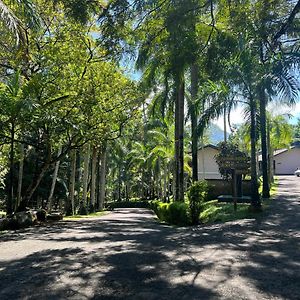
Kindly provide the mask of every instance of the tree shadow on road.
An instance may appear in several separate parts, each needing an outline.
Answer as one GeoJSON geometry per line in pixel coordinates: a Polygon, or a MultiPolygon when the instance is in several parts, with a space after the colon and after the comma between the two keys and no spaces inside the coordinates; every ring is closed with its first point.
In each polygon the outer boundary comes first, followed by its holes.
{"type": "MultiPolygon", "coordinates": [[[[0,299],[20,299],[28,297],[34,299],[172,299],[245,299],[256,297],[263,299],[275,297],[286,299],[299,299],[300,289],[299,267],[300,263],[299,250],[299,237],[289,233],[299,226],[299,220],[291,230],[283,215],[276,224],[276,219],[245,220],[194,228],[175,228],[160,224],[145,213],[131,219],[125,218],[129,211],[123,210],[117,214],[115,219],[86,220],[78,222],[69,222],[52,227],[26,231],[11,239],[3,237],[0,243],[13,241],[20,244],[25,239],[47,243],[51,249],[44,249],[22,258],[0,263],[0,299]],[[62,249],[54,249],[60,245],[64,245],[62,249]]],[[[294,214],[300,212],[295,210],[294,214]]]]}

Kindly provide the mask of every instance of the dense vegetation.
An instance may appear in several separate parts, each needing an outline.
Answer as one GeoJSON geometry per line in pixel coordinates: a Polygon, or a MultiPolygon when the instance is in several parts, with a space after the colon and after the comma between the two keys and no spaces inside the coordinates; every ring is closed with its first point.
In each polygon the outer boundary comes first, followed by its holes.
{"type": "Polygon", "coordinates": [[[273,150],[290,144],[292,137],[299,138],[299,126],[291,127],[283,116],[273,116],[268,110],[268,104],[275,101],[291,105],[297,100],[299,89],[299,21],[300,1],[266,0],[259,1],[195,0],[163,0],[57,1],[33,0],[11,1],[0,1],[1,20],[0,67],[0,207],[9,214],[29,208],[44,208],[48,210],[62,210],[68,215],[102,210],[105,202],[128,200],[134,197],[145,200],[159,199],[163,202],[153,207],[167,222],[174,214],[176,220],[190,219],[190,223],[197,224],[203,205],[205,187],[194,186],[189,192],[189,202],[184,202],[186,192],[191,183],[198,180],[197,151],[199,146],[208,142],[206,129],[214,118],[224,116],[224,141],[233,143],[251,157],[251,204],[255,211],[261,208],[256,161],[258,149],[262,154],[262,197],[270,197],[270,185],[272,181],[271,162],[273,150]],[[231,127],[230,116],[236,106],[243,106],[245,113],[245,124],[236,129],[232,128],[229,141],[227,135],[228,120],[231,127]]]}

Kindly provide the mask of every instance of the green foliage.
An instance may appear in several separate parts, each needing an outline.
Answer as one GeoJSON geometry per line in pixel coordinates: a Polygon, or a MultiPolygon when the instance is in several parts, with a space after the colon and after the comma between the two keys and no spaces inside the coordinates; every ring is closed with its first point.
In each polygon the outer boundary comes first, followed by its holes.
{"type": "Polygon", "coordinates": [[[208,186],[207,182],[204,180],[200,181],[198,181],[193,183],[188,192],[189,206],[189,211],[192,225],[197,225],[199,222],[199,216],[201,211],[203,210],[205,201],[207,200],[208,186]]]}
{"type": "Polygon", "coordinates": [[[226,222],[240,219],[253,218],[257,217],[257,214],[249,212],[249,205],[247,204],[238,204],[237,207],[237,211],[235,212],[232,204],[219,203],[217,207],[218,207],[218,211],[215,220],[221,222],[226,222]]]}
{"type": "Polygon", "coordinates": [[[220,209],[217,205],[218,201],[216,200],[211,200],[213,201],[209,201],[205,202],[203,209],[200,214],[200,221],[203,223],[209,223],[214,222],[219,219],[218,218],[220,209]]]}
{"type": "Polygon", "coordinates": [[[181,202],[164,203],[159,201],[152,201],[150,206],[154,211],[160,220],[168,223],[173,225],[182,226],[186,226],[190,224],[189,220],[188,211],[188,207],[187,203],[181,202]]]}

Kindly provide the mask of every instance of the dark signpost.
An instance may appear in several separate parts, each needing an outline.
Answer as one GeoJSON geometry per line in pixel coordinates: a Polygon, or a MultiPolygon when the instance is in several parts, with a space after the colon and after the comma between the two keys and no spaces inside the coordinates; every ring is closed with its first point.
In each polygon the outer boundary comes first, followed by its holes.
{"type": "Polygon", "coordinates": [[[241,193],[242,178],[242,174],[243,175],[249,174],[250,168],[250,159],[247,154],[238,150],[237,146],[224,143],[222,143],[220,149],[221,149],[220,153],[216,156],[216,160],[218,164],[221,175],[226,179],[231,178],[232,182],[232,195],[234,206],[234,210],[237,211],[237,205],[238,193],[239,189],[241,193]]]}

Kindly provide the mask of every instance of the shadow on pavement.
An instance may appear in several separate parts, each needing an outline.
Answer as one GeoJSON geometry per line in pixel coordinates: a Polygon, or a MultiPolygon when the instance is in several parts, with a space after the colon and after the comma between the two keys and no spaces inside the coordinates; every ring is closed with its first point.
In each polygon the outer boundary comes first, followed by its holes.
{"type": "Polygon", "coordinates": [[[24,257],[7,261],[0,261],[0,299],[110,299],[270,299],[274,297],[281,299],[300,299],[300,273],[299,230],[300,226],[299,201],[297,193],[287,196],[292,191],[300,191],[300,187],[291,187],[283,180],[283,184],[271,210],[266,216],[257,220],[244,220],[221,224],[192,228],[175,228],[157,223],[146,210],[119,210],[110,217],[99,219],[92,219],[74,222],[68,222],[48,228],[37,228],[0,238],[0,255],[2,243],[21,243],[25,240],[35,243],[42,241],[50,249],[41,249],[24,257]],[[62,249],[55,249],[59,244],[62,249]]]}

